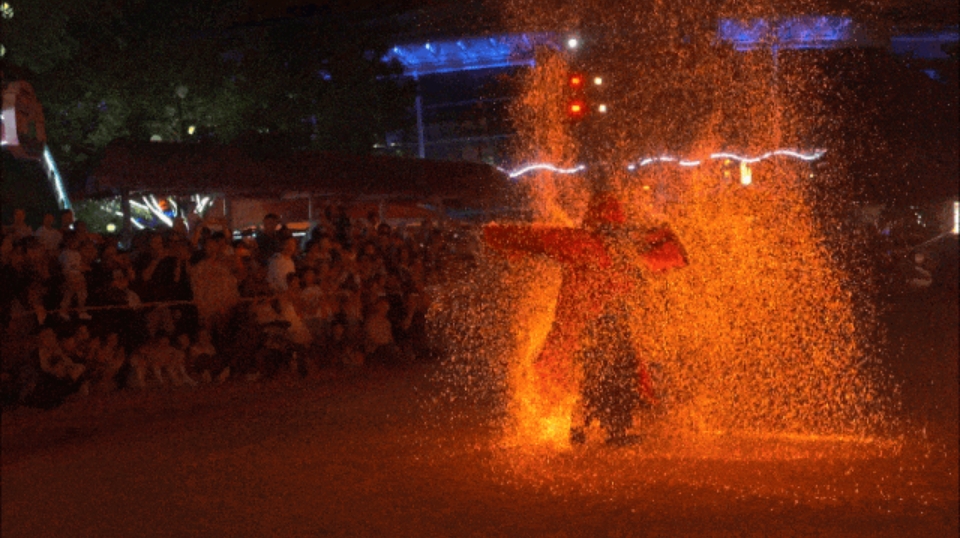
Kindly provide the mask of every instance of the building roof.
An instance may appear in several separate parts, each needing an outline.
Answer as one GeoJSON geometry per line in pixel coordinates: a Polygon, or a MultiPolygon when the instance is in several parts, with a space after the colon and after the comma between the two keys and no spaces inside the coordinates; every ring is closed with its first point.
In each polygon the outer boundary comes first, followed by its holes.
{"type": "Polygon", "coordinates": [[[220,193],[229,196],[251,197],[302,194],[432,199],[458,199],[480,203],[502,199],[511,189],[511,181],[494,167],[480,163],[423,160],[388,156],[359,156],[329,152],[268,152],[260,148],[246,148],[232,145],[138,142],[117,140],[109,146],[94,176],[100,191],[150,192],[167,194],[220,193]]]}

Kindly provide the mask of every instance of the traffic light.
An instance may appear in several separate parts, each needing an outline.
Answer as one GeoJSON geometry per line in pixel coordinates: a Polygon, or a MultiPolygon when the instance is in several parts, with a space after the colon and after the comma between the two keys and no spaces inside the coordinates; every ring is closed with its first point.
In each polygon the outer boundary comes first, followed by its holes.
{"type": "Polygon", "coordinates": [[[578,122],[585,118],[588,109],[587,100],[584,92],[585,80],[585,76],[580,73],[570,73],[567,78],[567,88],[566,111],[567,118],[573,122],[578,122]]]}
{"type": "Polygon", "coordinates": [[[586,115],[587,107],[584,101],[577,99],[572,99],[567,106],[567,114],[570,119],[575,120],[580,120],[586,115]]]}

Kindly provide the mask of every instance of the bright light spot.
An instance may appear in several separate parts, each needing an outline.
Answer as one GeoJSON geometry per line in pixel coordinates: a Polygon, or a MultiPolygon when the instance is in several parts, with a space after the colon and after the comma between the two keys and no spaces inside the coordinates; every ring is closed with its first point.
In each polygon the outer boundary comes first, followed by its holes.
{"type": "Polygon", "coordinates": [[[593,79],[593,81],[594,85],[598,85],[596,86],[602,85],[603,81],[604,80],[600,77],[598,76],[593,79]]]}
{"type": "Polygon", "coordinates": [[[752,171],[747,161],[743,159],[740,163],[741,184],[745,186],[752,184],[752,171]]]}
{"type": "Polygon", "coordinates": [[[117,230],[116,224],[115,224],[111,222],[106,225],[106,229],[108,233],[113,233],[117,230]]]}
{"type": "Polygon", "coordinates": [[[192,135],[195,133],[196,129],[197,128],[193,125],[189,126],[187,131],[188,133],[188,135],[192,135]]]}
{"type": "Polygon", "coordinates": [[[579,42],[577,38],[572,38],[568,39],[567,44],[568,48],[572,49],[576,49],[579,45],[579,42]]]}
{"type": "Polygon", "coordinates": [[[3,2],[0,6],[0,13],[2,13],[2,19],[11,19],[14,15],[14,11],[11,5],[7,2],[3,2]]]}
{"type": "Polygon", "coordinates": [[[150,137],[150,141],[153,142],[160,142],[163,140],[162,139],[161,135],[157,134],[155,134],[150,137]]]}
{"type": "Polygon", "coordinates": [[[598,111],[601,113],[606,113],[608,110],[607,105],[603,104],[600,104],[598,107],[598,111]]]}
{"type": "Polygon", "coordinates": [[[650,190],[650,186],[648,185],[643,185],[643,187],[642,187],[644,191],[648,191],[650,190]]]}
{"type": "Polygon", "coordinates": [[[953,224],[952,233],[957,235],[960,230],[960,201],[955,201],[953,204],[953,224]]]}

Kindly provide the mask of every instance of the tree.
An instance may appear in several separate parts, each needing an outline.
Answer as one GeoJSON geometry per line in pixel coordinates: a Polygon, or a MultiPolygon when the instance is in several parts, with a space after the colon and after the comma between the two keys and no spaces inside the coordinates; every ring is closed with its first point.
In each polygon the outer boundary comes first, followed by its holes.
{"type": "Polygon", "coordinates": [[[22,67],[44,105],[51,148],[64,168],[82,177],[105,146],[115,138],[232,141],[248,132],[278,136],[293,147],[369,152],[377,138],[400,125],[413,98],[411,89],[399,84],[399,71],[381,62],[389,35],[361,31],[364,20],[356,14],[336,14],[322,10],[287,19],[243,24],[245,0],[87,0],[33,0],[16,7],[15,16],[3,24],[3,42],[8,62],[22,67]]]}

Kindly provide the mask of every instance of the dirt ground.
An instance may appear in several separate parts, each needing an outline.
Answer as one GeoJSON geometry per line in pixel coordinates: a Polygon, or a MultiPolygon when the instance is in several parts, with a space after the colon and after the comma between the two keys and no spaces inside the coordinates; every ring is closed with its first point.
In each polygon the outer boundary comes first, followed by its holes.
{"type": "Polygon", "coordinates": [[[888,367],[903,389],[902,435],[866,444],[842,439],[746,438],[648,438],[636,447],[614,449],[597,445],[567,452],[532,452],[503,446],[496,411],[475,400],[459,398],[435,376],[437,366],[300,380],[288,379],[250,383],[239,381],[193,389],[119,394],[76,402],[49,412],[21,409],[4,414],[2,426],[2,533],[4,538],[92,536],[533,536],[537,537],[716,536],[958,536],[957,300],[954,292],[899,299],[886,315],[890,341],[888,367]]]}

